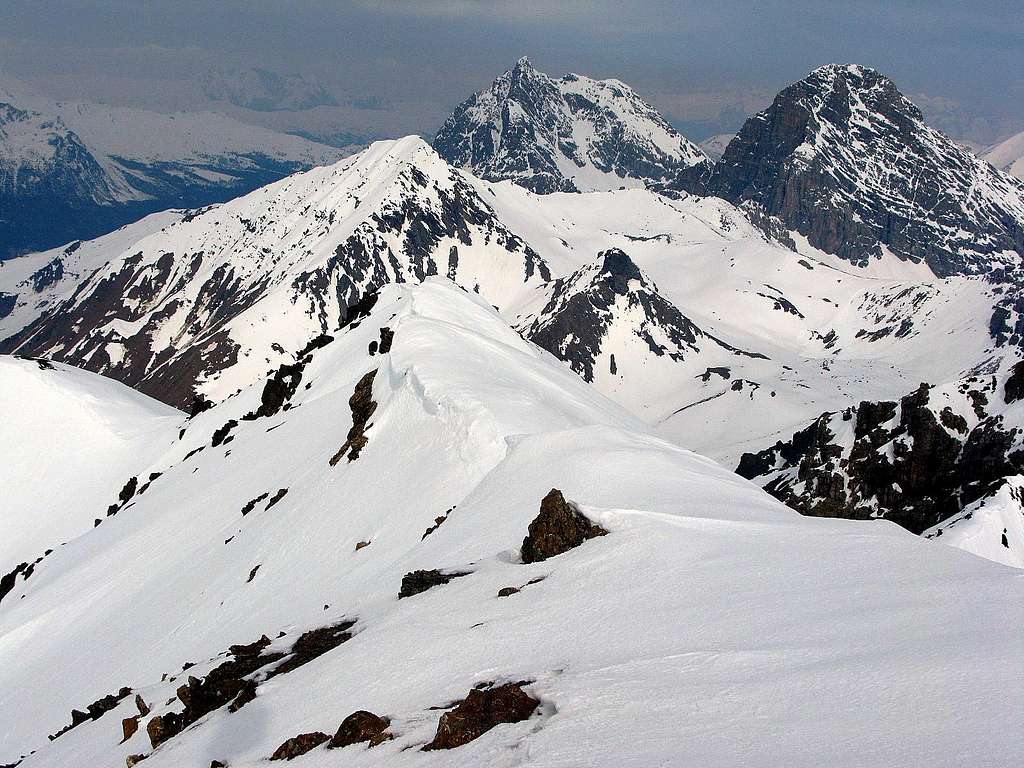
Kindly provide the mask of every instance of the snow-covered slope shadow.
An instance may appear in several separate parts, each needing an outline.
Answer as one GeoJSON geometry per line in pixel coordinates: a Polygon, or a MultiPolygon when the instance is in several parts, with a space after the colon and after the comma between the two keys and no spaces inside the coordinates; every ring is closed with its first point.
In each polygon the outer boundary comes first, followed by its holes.
{"type": "Polygon", "coordinates": [[[114,381],[57,363],[0,356],[0,440],[4,453],[0,466],[0,486],[3,498],[0,519],[0,577],[23,563],[30,565],[47,551],[91,529],[108,505],[117,501],[117,489],[170,446],[185,415],[114,381]]]}

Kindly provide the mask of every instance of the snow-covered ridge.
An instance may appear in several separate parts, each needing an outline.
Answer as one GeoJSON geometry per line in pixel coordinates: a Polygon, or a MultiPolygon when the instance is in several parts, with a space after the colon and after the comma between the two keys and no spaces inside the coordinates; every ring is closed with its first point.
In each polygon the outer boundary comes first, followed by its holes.
{"type": "Polygon", "coordinates": [[[95,528],[44,558],[0,605],[0,758],[27,768],[56,765],[119,765],[143,755],[147,767],[221,764],[255,768],[298,733],[333,733],[348,714],[365,709],[387,719],[387,736],[374,746],[314,747],[296,765],[414,765],[652,765],[689,754],[703,766],[729,766],[769,748],[773,762],[802,766],[836,764],[855,750],[864,766],[890,766],[908,753],[936,765],[952,754],[977,766],[997,766],[1014,747],[1022,716],[1013,692],[1024,684],[1019,665],[1020,581],[995,565],[908,535],[892,525],[803,519],[722,468],[660,439],[551,358],[520,338],[482,299],[436,277],[418,285],[387,286],[368,315],[314,345],[290,367],[287,391],[260,382],[190,420],[180,438],[142,472],[161,472],[142,493],[138,488],[95,528]],[[518,682],[538,705],[452,749],[424,751],[445,712],[471,689],[518,682]],[[554,487],[606,533],[540,562],[523,564],[519,551],[541,501],[554,487]],[[949,717],[949,701],[973,701],[1004,728],[980,731],[970,719],[949,717]],[[461,575],[400,600],[399,589],[416,572],[461,575]],[[357,458],[330,462],[359,422],[363,443],[357,458]],[[200,714],[178,733],[165,726],[189,706],[200,714]],[[779,742],[778,732],[814,732],[814,739],[779,742]],[[633,733],[651,737],[622,739],[624,711],[633,733]],[[211,683],[219,673],[227,698],[211,683]]]}
{"type": "Polygon", "coordinates": [[[701,175],[709,169],[709,160],[699,148],[679,134],[628,86],[617,80],[596,80],[572,73],[556,80],[536,70],[525,57],[510,70],[499,76],[489,88],[479,92],[458,107],[437,133],[433,146],[451,163],[487,180],[511,180],[536,192],[603,190],[665,182],[681,174],[701,175]]]}
{"type": "Polygon", "coordinates": [[[197,390],[217,400],[258,379],[319,332],[328,332],[361,296],[390,282],[419,281],[430,275],[443,274],[503,307],[521,289],[550,277],[542,259],[496,218],[488,203],[420,138],[378,143],[356,157],[290,177],[218,207],[190,213],[122,249],[104,252],[94,271],[80,285],[64,282],[40,293],[20,289],[3,348],[36,355],[60,355],[62,360],[110,375],[184,408],[197,390]]]}

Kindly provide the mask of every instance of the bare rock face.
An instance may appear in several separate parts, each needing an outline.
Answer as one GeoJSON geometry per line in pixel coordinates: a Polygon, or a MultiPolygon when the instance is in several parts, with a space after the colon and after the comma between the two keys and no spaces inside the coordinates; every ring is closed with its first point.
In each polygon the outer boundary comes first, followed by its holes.
{"type": "Polygon", "coordinates": [[[123,737],[121,743],[123,743],[130,739],[138,730],[140,716],[135,715],[122,720],[123,737]]]}
{"type": "Polygon", "coordinates": [[[607,534],[605,529],[591,521],[579,511],[575,505],[566,501],[561,491],[553,488],[541,502],[540,512],[529,526],[528,533],[521,547],[522,563],[539,562],[563,553],[581,545],[586,540],[607,534]]]}
{"type": "Polygon", "coordinates": [[[369,441],[364,432],[368,427],[368,423],[378,405],[372,398],[372,386],[374,377],[377,371],[374,369],[363,376],[357,384],[349,401],[353,419],[353,424],[349,431],[345,442],[329,462],[331,466],[336,466],[346,454],[350,462],[357,459],[361,451],[369,441]]]}
{"type": "Polygon", "coordinates": [[[751,204],[807,237],[811,245],[860,265],[882,256],[885,249],[903,260],[923,261],[938,275],[990,273],[1002,264],[1001,251],[1024,252],[1024,183],[999,171],[925,124],[920,110],[885,76],[866,67],[833,64],[818,69],[780,93],[769,108],[748,119],[714,168],[707,192],[739,205],[751,204]]]}
{"type": "Polygon", "coordinates": [[[278,747],[269,760],[290,760],[308,752],[327,741],[330,737],[326,734],[321,732],[312,732],[298,735],[287,740],[278,747]]]}
{"type": "Polygon", "coordinates": [[[423,748],[427,750],[452,749],[469,743],[499,724],[520,722],[527,719],[534,713],[540,702],[522,690],[525,683],[508,683],[497,687],[473,689],[466,698],[453,709],[441,716],[434,739],[423,748]]]}
{"type": "Polygon", "coordinates": [[[372,747],[392,737],[385,732],[391,722],[388,718],[379,716],[369,711],[360,710],[351,714],[344,719],[334,736],[330,741],[328,748],[339,748],[359,743],[368,743],[372,747]]]}

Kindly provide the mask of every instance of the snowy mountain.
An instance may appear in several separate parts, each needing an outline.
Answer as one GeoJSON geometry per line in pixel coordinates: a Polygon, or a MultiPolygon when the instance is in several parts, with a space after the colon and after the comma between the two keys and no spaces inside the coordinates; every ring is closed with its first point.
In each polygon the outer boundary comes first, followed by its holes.
{"type": "Polygon", "coordinates": [[[698,147],[680,135],[648,104],[620,80],[595,80],[572,73],[556,80],[536,70],[525,56],[510,70],[499,76],[491,86],[463,102],[440,128],[432,145],[445,160],[488,181],[511,180],[535,192],[604,190],[653,184],[695,182],[708,174],[711,163],[698,147]]]}
{"type": "Polygon", "coordinates": [[[981,157],[1004,172],[1024,181],[1024,130],[999,143],[983,151],[981,157]]]}
{"type": "Polygon", "coordinates": [[[0,92],[0,259],[32,250],[97,236],[154,211],[176,206],[199,206],[222,201],[304,168],[337,160],[347,152],[302,139],[249,125],[215,113],[180,113],[168,115],[140,110],[79,103],[55,102],[22,94],[16,96],[0,92]]]}
{"type": "Polygon", "coordinates": [[[1000,766],[1017,746],[1023,673],[1019,664],[1020,580],[1013,571],[909,534],[890,524],[801,518],[727,470],[661,439],[514,331],[484,300],[437,276],[423,283],[385,286],[367,315],[311,345],[289,369],[190,419],[164,453],[112,485],[100,524],[47,556],[0,602],[0,759],[26,767],[63,765],[264,765],[272,755],[306,765],[647,765],[672,763],[684,754],[703,766],[731,766],[756,754],[775,765],[841,764],[853,753],[864,766],[898,765],[908,757],[932,765],[1000,766]],[[967,702],[1000,727],[979,729],[974,718],[956,717],[950,704],[967,702]]]}
{"type": "Polygon", "coordinates": [[[1024,182],[1002,173],[924,123],[920,112],[885,75],[861,66],[828,65],[782,91],[767,110],[749,118],[716,165],[708,190],[736,204],[752,203],[808,239],[809,244],[858,265],[889,257],[925,263],[939,276],[985,273],[1018,265],[1024,249],[1024,182]]]}
{"type": "Polygon", "coordinates": [[[724,153],[727,146],[736,135],[732,133],[721,133],[709,137],[698,144],[700,148],[712,161],[716,161],[720,159],[724,153]]]}
{"type": "MultiPolygon", "coordinates": [[[[261,378],[319,333],[329,333],[351,306],[386,283],[416,281],[440,273],[504,306],[518,290],[549,278],[545,262],[497,219],[485,198],[416,136],[394,142],[381,142],[351,159],[293,176],[218,207],[159,216],[160,229],[137,240],[110,235],[111,242],[86,251],[52,252],[39,256],[3,285],[8,296],[19,296],[0,328],[4,351],[51,357],[119,379],[173,405],[188,408],[198,392],[217,401],[261,378]],[[66,278],[50,280],[24,274],[34,267],[62,273],[66,278]]],[[[149,219],[132,226],[149,229],[149,219]]]]}
{"type": "Polygon", "coordinates": [[[274,184],[220,207],[152,216],[104,238],[7,262],[0,270],[0,350],[65,361],[118,379],[185,410],[198,394],[217,403],[287,362],[315,335],[330,331],[365,294],[387,284],[444,275],[498,307],[509,323],[667,437],[734,466],[742,453],[789,436],[824,411],[839,410],[854,402],[897,398],[923,381],[947,383],[1016,353],[1012,337],[988,320],[1011,294],[987,280],[973,277],[937,278],[925,267],[897,261],[861,268],[805,245],[792,250],[766,238],[742,211],[717,198],[670,199],[646,190],[536,195],[514,184],[490,184],[448,166],[424,141],[414,138],[376,144],[361,155],[274,184]]]}

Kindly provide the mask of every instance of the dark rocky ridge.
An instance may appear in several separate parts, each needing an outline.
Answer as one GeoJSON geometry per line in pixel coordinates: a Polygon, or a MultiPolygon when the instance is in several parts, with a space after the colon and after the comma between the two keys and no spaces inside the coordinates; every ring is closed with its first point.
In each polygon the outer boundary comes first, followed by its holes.
{"type": "Polygon", "coordinates": [[[597,261],[551,283],[548,302],[537,315],[521,322],[518,329],[523,336],[562,360],[587,381],[593,381],[595,366],[609,328],[617,319],[615,307],[624,297],[627,308],[640,308],[643,319],[629,329],[656,356],[665,356],[678,361],[700,352],[702,345],[710,345],[739,356],[762,357],[735,348],[704,332],[658,292],[657,288],[641,271],[626,253],[617,248],[599,253],[597,261]],[[662,345],[655,337],[670,340],[671,346],[662,345]]]}
{"type": "Polygon", "coordinates": [[[757,453],[743,454],[736,472],[762,485],[769,493],[804,515],[858,519],[886,518],[917,534],[958,513],[963,507],[991,492],[1006,477],[1024,471],[1020,409],[1001,411],[1002,392],[995,377],[969,378],[960,383],[953,398],[941,399],[926,383],[897,402],[863,402],[840,413],[826,413],[789,439],[757,453]],[[843,422],[852,422],[852,440],[839,440],[843,422]]]}

